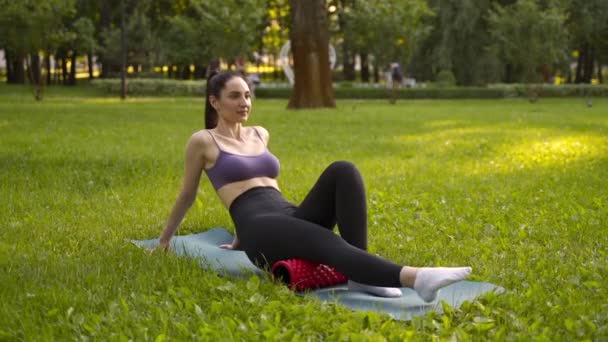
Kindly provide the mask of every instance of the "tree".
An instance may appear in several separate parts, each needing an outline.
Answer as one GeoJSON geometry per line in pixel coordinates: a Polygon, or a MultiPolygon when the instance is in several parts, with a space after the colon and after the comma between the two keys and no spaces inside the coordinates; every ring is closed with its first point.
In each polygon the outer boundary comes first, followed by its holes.
{"type": "MultiPolygon", "coordinates": [[[[540,82],[542,68],[557,63],[566,58],[566,36],[563,28],[566,17],[563,11],[557,7],[543,8],[533,0],[520,0],[515,4],[505,7],[496,5],[490,14],[490,31],[494,44],[493,49],[505,63],[512,66],[518,71],[520,80],[528,84],[540,82]]],[[[531,95],[531,100],[535,100],[538,94],[534,91],[531,95]]]]}
{"type": "Polygon", "coordinates": [[[167,19],[168,24],[166,30],[163,35],[163,48],[166,57],[171,64],[182,66],[181,78],[186,79],[190,77],[190,70],[189,66],[199,61],[207,61],[211,59],[212,55],[209,46],[209,35],[205,34],[198,20],[186,15],[178,15],[167,19]]]}
{"type": "Polygon", "coordinates": [[[164,18],[162,38],[162,46],[161,51],[169,64],[182,66],[182,78],[190,78],[190,65],[200,65],[208,63],[211,59],[222,58],[228,61],[233,61],[239,56],[246,56],[252,53],[259,38],[259,34],[256,29],[263,20],[265,6],[262,0],[241,1],[237,0],[189,0],[180,12],[164,18]]]}
{"type": "MultiPolygon", "coordinates": [[[[54,52],[56,60],[61,61],[63,72],[63,84],[72,85],[76,85],[76,72],[77,58],[79,54],[84,53],[88,56],[93,54],[97,48],[97,43],[95,37],[95,27],[91,19],[85,16],[75,18],[73,17],[68,18],[64,21],[64,25],[67,31],[61,43],[56,48],[54,52]],[[67,61],[69,57],[70,63],[70,71],[67,70],[67,61]]],[[[46,54],[47,58],[45,62],[48,68],[50,68],[50,54],[46,54]]],[[[89,69],[90,78],[92,78],[92,67],[90,64],[89,69]]],[[[47,79],[47,83],[51,84],[50,72],[47,79]]]]}
{"type": "Polygon", "coordinates": [[[23,61],[30,47],[28,46],[27,41],[23,38],[22,34],[27,34],[31,28],[31,24],[27,17],[27,9],[24,4],[8,0],[0,0],[0,5],[3,9],[0,12],[0,45],[5,51],[5,55],[7,66],[7,83],[25,83],[25,74],[23,66],[23,61]]]}
{"type": "Polygon", "coordinates": [[[347,13],[355,9],[353,7],[354,3],[353,0],[328,0],[329,8],[330,30],[333,37],[341,46],[342,71],[344,80],[350,81],[354,81],[356,77],[355,72],[355,63],[356,51],[350,39],[352,39],[352,35],[346,35],[343,33],[348,31],[349,22],[347,13]]]}
{"type": "Polygon", "coordinates": [[[0,5],[3,10],[0,15],[0,44],[7,50],[10,57],[10,63],[14,68],[10,70],[18,77],[11,79],[15,81],[24,81],[23,74],[23,67],[25,63],[25,74],[31,84],[34,97],[38,100],[42,100],[46,78],[42,73],[41,56],[49,56],[57,47],[74,38],[74,34],[65,25],[66,18],[71,18],[74,14],[74,0],[43,0],[39,1],[29,0],[16,1],[2,0],[0,5]]]}
{"type": "Polygon", "coordinates": [[[280,77],[279,76],[280,71],[276,56],[279,55],[281,49],[289,40],[289,28],[291,25],[289,15],[290,15],[289,0],[267,0],[267,6],[266,13],[263,25],[263,31],[261,39],[261,52],[269,55],[271,59],[271,63],[274,67],[273,72],[273,76],[275,80],[280,77]]]}
{"type": "Polygon", "coordinates": [[[293,53],[295,81],[288,108],[292,109],[326,107],[335,107],[329,58],[329,30],[325,0],[290,0],[292,25],[290,32],[291,48],[293,53]]]}
{"type": "Polygon", "coordinates": [[[120,26],[119,17],[121,6],[120,0],[106,0],[102,1],[97,1],[99,13],[99,17],[97,21],[97,26],[96,33],[99,46],[98,56],[101,64],[101,77],[104,78],[114,76],[119,73],[121,69],[120,64],[120,31],[116,28],[120,26]]]}
{"type": "Polygon", "coordinates": [[[458,85],[481,85],[500,80],[502,68],[501,61],[487,49],[491,44],[491,37],[489,33],[489,13],[494,4],[508,5],[513,3],[517,0],[429,0],[429,6],[436,15],[426,18],[425,22],[431,29],[429,33],[417,46],[411,66],[415,71],[417,78],[424,80],[436,80],[441,75],[453,77],[458,85]]]}
{"type": "Polygon", "coordinates": [[[399,62],[404,65],[408,62],[416,46],[428,29],[422,20],[431,14],[424,0],[375,0],[371,1],[353,0],[352,9],[344,14],[346,24],[343,38],[364,55],[371,54],[374,61],[375,74],[377,75],[380,69],[392,62],[399,62]]]}
{"type": "Polygon", "coordinates": [[[121,73],[123,60],[122,49],[121,29],[122,25],[122,10],[125,12],[124,34],[126,42],[126,50],[127,65],[133,66],[136,72],[143,70],[149,70],[153,64],[153,59],[152,55],[155,50],[155,38],[158,34],[152,27],[148,13],[151,2],[150,0],[141,1],[127,0],[118,1],[115,8],[106,8],[106,2],[103,1],[101,11],[102,17],[109,16],[101,21],[105,22],[100,33],[100,43],[99,53],[102,64],[102,77],[115,77],[121,73]]]}
{"type": "Polygon", "coordinates": [[[568,13],[567,28],[570,33],[571,41],[570,45],[577,53],[577,65],[574,82],[577,83],[590,83],[593,77],[594,69],[596,62],[599,76],[601,79],[601,68],[602,62],[608,62],[608,1],[602,0],[589,0],[585,1],[567,0],[567,9],[568,13]]]}
{"type": "MultiPolygon", "coordinates": [[[[93,79],[92,56],[98,48],[98,44],[95,38],[95,26],[91,19],[87,17],[80,17],[72,24],[75,34],[75,38],[72,43],[75,51],[80,51],[86,53],[88,63],[89,79],[93,79]]],[[[72,64],[76,64],[74,60],[72,64]]]]}

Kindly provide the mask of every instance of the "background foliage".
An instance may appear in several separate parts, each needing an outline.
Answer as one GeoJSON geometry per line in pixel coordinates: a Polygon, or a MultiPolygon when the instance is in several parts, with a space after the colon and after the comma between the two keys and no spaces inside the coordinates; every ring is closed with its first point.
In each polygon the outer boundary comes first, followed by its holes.
{"type": "MultiPolygon", "coordinates": [[[[566,82],[577,83],[604,82],[603,68],[608,62],[608,3],[602,0],[399,0],[327,0],[332,40],[338,54],[338,69],[343,72],[335,78],[350,81],[379,82],[389,62],[400,62],[409,76],[422,81],[453,79],[456,85],[485,85],[491,83],[528,82],[539,79],[549,83],[556,75],[566,82]]],[[[204,79],[207,67],[213,60],[220,59],[232,67],[240,57],[248,60],[267,79],[282,79],[278,59],[279,50],[289,37],[290,9],[288,0],[220,0],[60,0],[22,1],[0,0],[0,48],[5,50],[7,64],[6,77],[8,83],[34,82],[44,76],[46,83],[75,84],[76,63],[90,67],[89,77],[94,77],[92,70],[96,61],[101,67],[101,77],[114,77],[120,70],[120,20],[123,7],[127,20],[126,31],[129,66],[140,77],[160,73],[161,78],[204,79]]]]}

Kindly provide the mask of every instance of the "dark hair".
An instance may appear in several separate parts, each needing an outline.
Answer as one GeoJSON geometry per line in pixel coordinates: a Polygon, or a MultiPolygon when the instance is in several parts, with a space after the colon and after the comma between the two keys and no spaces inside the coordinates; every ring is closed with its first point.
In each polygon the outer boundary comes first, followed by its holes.
{"type": "Polygon", "coordinates": [[[225,88],[227,82],[231,80],[232,78],[237,77],[243,78],[242,76],[236,73],[229,71],[225,72],[212,72],[209,76],[207,80],[206,90],[205,119],[205,129],[211,129],[216,127],[218,122],[218,114],[214,107],[211,104],[209,97],[213,96],[219,99],[221,91],[225,88]]]}

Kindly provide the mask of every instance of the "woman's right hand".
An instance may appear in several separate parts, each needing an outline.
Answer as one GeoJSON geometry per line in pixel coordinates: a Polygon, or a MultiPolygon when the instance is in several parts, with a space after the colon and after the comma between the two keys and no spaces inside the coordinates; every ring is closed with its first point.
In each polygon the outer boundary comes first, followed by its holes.
{"type": "Polygon", "coordinates": [[[158,243],[160,244],[155,247],[146,249],[146,251],[150,254],[152,254],[158,252],[167,252],[169,249],[170,245],[170,241],[161,241],[158,243]]]}

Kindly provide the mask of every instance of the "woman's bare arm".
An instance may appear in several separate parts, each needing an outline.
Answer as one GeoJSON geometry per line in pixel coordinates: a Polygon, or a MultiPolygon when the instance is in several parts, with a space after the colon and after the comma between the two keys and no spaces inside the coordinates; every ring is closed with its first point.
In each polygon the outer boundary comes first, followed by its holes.
{"type": "Polygon", "coordinates": [[[202,131],[193,134],[186,145],[185,158],[185,167],[182,188],[177,198],[165,227],[160,236],[160,244],[158,248],[167,249],[171,239],[174,235],[187,212],[195,200],[201,175],[205,165],[205,153],[207,144],[207,140],[202,131]]]}

